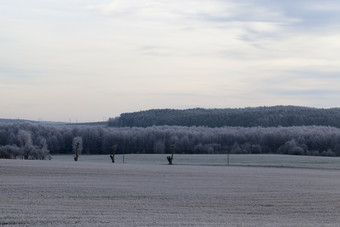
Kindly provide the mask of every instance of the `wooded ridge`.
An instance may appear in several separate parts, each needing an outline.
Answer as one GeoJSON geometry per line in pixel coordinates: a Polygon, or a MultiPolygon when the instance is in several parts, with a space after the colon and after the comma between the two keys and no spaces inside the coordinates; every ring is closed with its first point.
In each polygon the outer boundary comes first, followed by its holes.
{"type": "Polygon", "coordinates": [[[200,108],[183,110],[169,109],[156,109],[122,114],[116,118],[110,118],[108,122],[109,126],[116,127],[145,127],[166,125],[171,126],[195,126],[218,127],[230,126],[243,127],[255,127],[259,126],[264,127],[273,127],[282,126],[286,127],[293,126],[308,126],[312,125],[321,126],[331,126],[340,128],[340,108],[322,109],[308,107],[290,106],[275,106],[271,107],[256,107],[252,108],[226,109],[204,109],[200,108]]]}

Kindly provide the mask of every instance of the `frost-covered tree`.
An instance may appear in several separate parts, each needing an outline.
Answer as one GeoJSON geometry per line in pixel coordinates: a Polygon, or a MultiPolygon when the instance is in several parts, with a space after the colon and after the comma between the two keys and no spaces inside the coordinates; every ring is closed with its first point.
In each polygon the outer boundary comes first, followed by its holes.
{"type": "Polygon", "coordinates": [[[9,137],[8,141],[18,142],[18,144],[8,144],[4,146],[0,146],[0,158],[10,158],[14,159],[18,158],[29,159],[36,159],[43,160],[50,157],[49,151],[47,148],[46,138],[40,136],[38,140],[33,139],[35,138],[31,131],[27,129],[19,129],[17,134],[17,138],[13,138],[14,135],[13,132],[9,133],[9,137]],[[38,146],[32,142],[40,141],[38,146]]]}
{"type": "Polygon", "coordinates": [[[21,147],[20,149],[17,145],[6,145],[4,146],[0,146],[0,159],[14,159],[23,155],[22,151],[21,147]]]}
{"type": "Polygon", "coordinates": [[[291,140],[287,142],[282,146],[279,148],[279,152],[283,154],[299,155],[303,155],[304,154],[304,150],[302,146],[301,145],[297,143],[295,139],[291,139],[291,140]]]}
{"type": "Polygon", "coordinates": [[[29,131],[23,130],[19,130],[18,135],[18,139],[20,144],[23,151],[24,157],[24,159],[29,159],[29,156],[32,151],[32,142],[31,133],[29,131]]]}
{"type": "Polygon", "coordinates": [[[32,143],[31,132],[26,130],[19,130],[18,133],[18,139],[21,147],[22,146],[28,146],[32,145],[32,143]]]}
{"type": "Polygon", "coordinates": [[[51,156],[49,151],[48,148],[47,142],[45,138],[40,138],[40,152],[39,159],[43,160],[47,159],[51,159],[51,156]]]}
{"type": "Polygon", "coordinates": [[[193,153],[197,154],[216,153],[224,153],[228,151],[232,153],[262,153],[285,154],[308,155],[333,155],[340,156],[340,129],[335,127],[313,126],[279,127],[227,127],[213,128],[205,127],[165,126],[154,126],[145,128],[129,127],[115,127],[60,125],[38,125],[25,123],[5,124],[0,124],[0,146],[10,146],[12,147],[2,148],[4,158],[9,156],[5,152],[11,152],[11,158],[41,159],[49,157],[45,155],[47,147],[51,154],[75,154],[75,148],[73,143],[73,139],[78,136],[82,138],[83,143],[79,144],[84,147],[83,152],[89,154],[111,154],[113,144],[119,144],[119,148],[122,153],[164,153],[171,153],[171,143],[176,142],[176,153],[193,153]],[[20,148],[20,152],[16,151],[15,147],[20,148]],[[48,146],[45,145],[44,138],[48,146]]]}

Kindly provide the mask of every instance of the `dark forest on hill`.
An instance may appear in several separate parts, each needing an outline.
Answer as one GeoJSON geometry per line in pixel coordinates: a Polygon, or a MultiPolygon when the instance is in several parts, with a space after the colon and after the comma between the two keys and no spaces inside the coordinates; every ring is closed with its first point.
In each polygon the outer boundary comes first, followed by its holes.
{"type": "Polygon", "coordinates": [[[168,125],[169,126],[195,126],[218,127],[230,126],[237,127],[255,127],[259,126],[264,127],[275,127],[282,126],[286,127],[293,126],[308,126],[308,125],[340,127],[340,108],[320,109],[307,107],[287,106],[276,106],[272,107],[259,107],[251,108],[229,109],[201,109],[201,108],[182,110],[168,109],[158,109],[129,113],[125,113],[116,118],[110,118],[108,124],[113,127],[144,127],[168,125]]]}

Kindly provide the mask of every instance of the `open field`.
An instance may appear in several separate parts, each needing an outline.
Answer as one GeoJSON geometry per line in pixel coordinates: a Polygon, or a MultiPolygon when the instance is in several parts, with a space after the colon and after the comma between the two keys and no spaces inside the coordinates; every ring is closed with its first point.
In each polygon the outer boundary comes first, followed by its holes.
{"type": "Polygon", "coordinates": [[[129,163],[114,163],[97,161],[62,161],[57,159],[50,161],[0,160],[0,225],[19,226],[131,226],[338,226],[340,222],[340,171],[331,169],[282,168],[237,166],[165,165],[129,163]]]}
{"type": "MultiPolygon", "coordinates": [[[[279,167],[296,167],[311,168],[334,169],[340,169],[340,157],[307,156],[288,155],[266,154],[230,154],[229,161],[230,165],[243,166],[256,166],[279,167]]],[[[175,154],[174,159],[174,164],[179,165],[227,165],[227,154],[175,154]]],[[[124,156],[124,163],[145,164],[168,164],[166,157],[170,154],[129,154],[124,156]]],[[[81,155],[79,159],[80,161],[91,162],[100,162],[104,163],[111,162],[109,155],[81,155]]],[[[73,161],[73,155],[54,155],[52,160],[73,161]]],[[[123,155],[115,155],[116,163],[123,163],[123,155]]]]}

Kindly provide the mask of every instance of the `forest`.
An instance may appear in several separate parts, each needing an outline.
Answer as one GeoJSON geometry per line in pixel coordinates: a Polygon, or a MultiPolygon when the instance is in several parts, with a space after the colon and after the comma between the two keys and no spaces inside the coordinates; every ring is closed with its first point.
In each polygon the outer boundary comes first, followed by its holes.
{"type": "Polygon", "coordinates": [[[195,154],[222,154],[226,153],[245,154],[259,154],[263,153],[280,154],[307,155],[340,156],[340,108],[324,109],[290,106],[276,106],[235,109],[198,109],[178,110],[168,109],[152,110],[129,113],[125,113],[116,118],[111,118],[106,122],[74,124],[3,119],[0,123],[0,158],[45,159],[49,159],[54,154],[74,154],[74,139],[81,141],[83,154],[111,154],[115,146],[115,153],[151,153],[163,154],[171,152],[171,146],[175,144],[176,153],[195,154]]]}
{"type": "Polygon", "coordinates": [[[310,126],[314,125],[321,126],[331,126],[340,128],[340,108],[322,109],[306,107],[292,106],[275,106],[271,107],[261,107],[230,109],[204,109],[200,108],[183,110],[167,109],[156,109],[122,114],[118,117],[109,119],[108,124],[113,127],[145,127],[166,125],[171,126],[195,126],[218,127],[230,126],[235,127],[255,127],[259,126],[266,127],[276,127],[281,126],[285,127],[294,126],[310,126]]]}
{"type": "Polygon", "coordinates": [[[41,159],[48,159],[54,154],[70,154],[74,153],[73,140],[77,137],[82,139],[82,154],[111,154],[115,144],[117,148],[116,154],[129,153],[153,153],[162,154],[171,152],[171,144],[175,144],[176,153],[197,154],[222,154],[226,153],[245,154],[256,154],[265,153],[278,154],[309,155],[340,156],[340,129],[335,127],[323,126],[259,127],[226,127],[212,128],[208,127],[166,126],[136,127],[81,126],[77,125],[50,125],[26,123],[0,123],[0,158],[41,159]]]}

